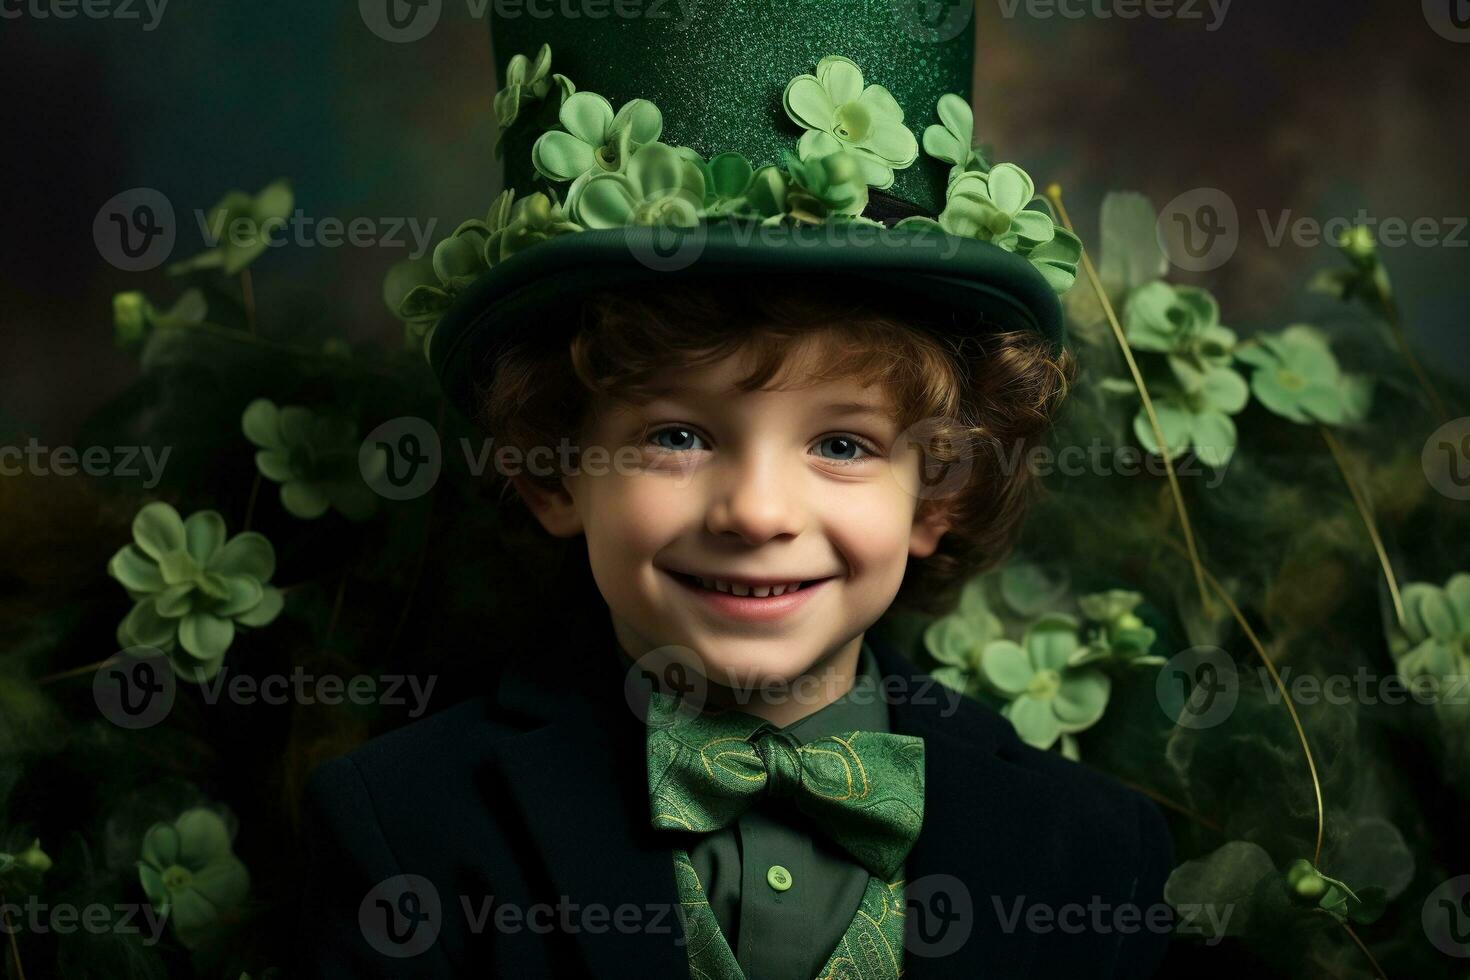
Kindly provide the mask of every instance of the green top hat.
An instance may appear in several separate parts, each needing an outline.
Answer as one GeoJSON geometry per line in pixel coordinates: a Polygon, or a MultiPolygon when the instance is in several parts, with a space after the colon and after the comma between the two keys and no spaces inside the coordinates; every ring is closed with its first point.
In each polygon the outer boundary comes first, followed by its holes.
{"type": "Polygon", "coordinates": [[[467,221],[434,249],[433,271],[399,272],[386,289],[400,316],[423,333],[429,359],[450,398],[468,415],[476,413],[476,384],[487,382],[495,355],[516,341],[559,341],[574,330],[581,301],[593,290],[676,282],[767,281],[777,277],[836,280],[903,302],[931,328],[971,332],[1026,329],[1062,345],[1060,294],[1074,282],[1081,246],[1037,200],[1030,176],[1010,163],[992,167],[973,147],[973,117],[966,99],[974,62],[970,0],[526,0],[490,5],[499,79],[497,154],[505,158],[505,189],[484,218],[467,221]]]}

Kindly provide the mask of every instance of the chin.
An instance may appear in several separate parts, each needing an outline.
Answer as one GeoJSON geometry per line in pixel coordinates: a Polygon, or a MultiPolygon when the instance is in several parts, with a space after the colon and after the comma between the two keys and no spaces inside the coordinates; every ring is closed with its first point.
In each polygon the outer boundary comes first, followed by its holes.
{"type": "Polygon", "coordinates": [[[794,653],[789,648],[778,652],[762,651],[759,644],[748,644],[724,642],[706,646],[698,650],[709,682],[720,686],[745,688],[788,684],[809,671],[821,658],[820,652],[814,650],[808,655],[794,653]]]}

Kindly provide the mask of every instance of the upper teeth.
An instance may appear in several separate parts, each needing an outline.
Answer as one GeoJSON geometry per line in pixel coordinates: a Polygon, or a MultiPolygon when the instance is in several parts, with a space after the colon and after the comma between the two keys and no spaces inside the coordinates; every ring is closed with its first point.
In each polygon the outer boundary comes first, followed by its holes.
{"type": "Polygon", "coordinates": [[[768,597],[779,596],[787,592],[798,590],[801,586],[800,582],[789,583],[770,586],[752,586],[740,583],[734,583],[723,580],[699,577],[702,587],[741,596],[768,597]]]}

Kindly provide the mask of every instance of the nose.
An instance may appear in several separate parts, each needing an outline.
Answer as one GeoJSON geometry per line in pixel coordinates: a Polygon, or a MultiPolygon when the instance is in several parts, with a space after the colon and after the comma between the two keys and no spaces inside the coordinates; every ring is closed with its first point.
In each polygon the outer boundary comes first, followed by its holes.
{"type": "Polygon", "coordinates": [[[737,536],[749,544],[758,544],[783,537],[795,537],[804,527],[804,509],[798,483],[799,475],[785,471],[773,454],[750,454],[730,458],[716,479],[706,518],[707,529],[718,537],[737,536]]]}

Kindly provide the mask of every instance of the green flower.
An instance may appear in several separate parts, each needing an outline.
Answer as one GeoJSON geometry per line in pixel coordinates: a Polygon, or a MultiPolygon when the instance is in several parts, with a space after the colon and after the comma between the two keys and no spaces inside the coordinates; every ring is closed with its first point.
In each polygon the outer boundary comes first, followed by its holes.
{"type": "Polygon", "coordinates": [[[40,877],[52,868],[52,860],[41,848],[38,839],[33,839],[26,849],[16,854],[0,852],[0,890],[9,891],[32,891],[38,885],[40,877]]]}
{"type": "Polygon", "coordinates": [[[571,95],[561,107],[558,118],[565,131],[556,130],[543,133],[532,146],[532,163],[538,173],[552,181],[572,181],[566,200],[567,212],[580,222],[578,202],[588,177],[605,173],[622,173],[628,168],[632,156],[639,147],[656,142],[662,133],[662,116],[657,107],[647,100],[634,99],[622,106],[615,115],[609,102],[602,96],[588,92],[579,92],[571,95]]]}
{"type": "MultiPolygon", "coordinates": [[[[1149,389],[1171,458],[1191,448],[1202,462],[1215,468],[1226,465],[1236,449],[1238,435],[1231,416],[1239,413],[1249,400],[1249,385],[1231,366],[1237,341],[1233,331],[1219,324],[1219,306],[1207,291],[1190,287],[1177,287],[1155,280],[1130,292],[1124,311],[1124,329],[1130,348],[1166,355],[1172,379],[1149,389]]],[[[1153,454],[1162,451],[1146,413],[1141,407],[1134,419],[1134,431],[1141,444],[1153,454]]],[[[1130,382],[1114,381],[1110,385],[1121,391],[1133,390],[1130,382]]]]}
{"type": "Polygon", "coordinates": [[[894,170],[909,167],[918,157],[918,141],[904,124],[904,112],[885,87],[865,84],[861,69],[848,58],[832,55],[820,60],[815,75],[804,74],[791,79],[783,94],[783,104],[788,117],[808,131],[799,139],[798,156],[804,161],[822,157],[843,148],[856,154],[865,183],[883,190],[893,185],[894,170]]]}
{"type": "Polygon", "coordinates": [[[857,216],[866,208],[869,196],[868,186],[863,177],[861,168],[854,154],[840,151],[828,155],[804,161],[789,152],[785,154],[784,162],[790,178],[786,211],[799,221],[815,224],[824,222],[830,214],[857,216]]]}
{"type": "Polygon", "coordinates": [[[958,95],[944,94],[938,101],[936,111],[941,123],[928,126],[923,133],[922,142],[924,151],[933,158],[952,164],[949,179],[950,186],[965,172],[987,173],[991,168],[981,152],[973,146],[973,113],[969,103],[958,95]]]}
{"type": "Polygon", "coordinates": [[[944,209],[937,220],[921,217],[905,218],[898,227],[939,228],[951,235],[990,242],[1009,251],[1025,252],[1051,241],[1056,236],[1056,228],[1049,214],[1028,208],[1035,197],[1034,183],[1026,172],[1013,164],[999,164],[988,174],[968,172],[961,175],[949,188],[944,209]]]}
{"type": "Polygon", "coordinates": [[[1026,632],[1021,644],[1003,638],[987,644],[981,654],[980,668],[985,683],[1009,701],[1002,710],[1024,741],[1038,748],[1048,749],[1061,737],[1088,729],[1101,718],[1109,699],[1111,683],[1107,675],[1094,667],[1068,664],[1079,648],[1077,620],[1069,616],[1054,614],[1040,618],[1026,632]]]}
{"type": "Polygon", "coordinates": [[[930,673],[935,679],[960,692],[974,695],[976,691],[981,669],[981,655],[989,644],[1003,638],[1002,622],[991,610],[985,595],[985,578],[979,575],[965,584],[956,611],[931,623],[924,633],[924,645],[939,666],[930,673]]]}
{"type": "Polygon", "coordinates": [[[586,181],[578,207],[579,218],[589,229],[604,229],[635,225],[656,225],[692,228],[699,224],[706,191],[702,169],[679,149],[654,142],[639,147],[633,154],[625,173],[606,172],[594,174],[586,181]]]}
{"type": "Polygon", "coordinates": [[[220,514],[211,510],[196,512],[184,521],[169,503],[153,502],[140,509],[132,524],[134,543],[124,546],[108,561],[107,572],[124,586],[136,604],[117,629],[117,640],[123,647],[149,646],[168,654],[176,672],[187,680],[204,681],[217,674],[237,626],[258,627],[267,625],[279,614],[284,601],[280,590],[268,584],[275,569],[275,553],[269,541],[257,532],[244,532],[226,541],[226,527],[220,514]]]}
{"type": "Polygon", "coordinates": [[[1371,402],[1371,380],[1343,374],[1324,336],[1310,325],[1298,324],[1287,328],[1277,335],[1260,336],[1258,345],[1243,347],[1236,357],[1255,368],[1251,381],[1251,389],[1258,401],[1273,413],[1298,423],[1334,425],[1362,420],[1367,415],[1371,402]]]}
{"type": "Polygon", "coordinates": [[[115,343],[121,348],[133,348],[142,343],[152,329],[195,325],[203,322],[207,314],[207,305],[202,292],[197,289],[190,289],[182,293],[174,305],[166,311],[160,311],[150,303],[142,292],[131,291],[114,294],[113,301],[115,343]]]}
{"type": "Polygon", "coordinates": [[[140,882],[155,911],[167,918],[181,944],[190,949],[197,947],[223,916],[241,906],[249,890],[250,878],[246,867],[233,853],[229,830],[220,815],[201,807],[183,812],[173,823],[154,823],[145,834],[137,866],[140,882]]]}
{"type": "Polygon", "coordinates": [[[263,253],[268,246],[272,233],[282,228],[294,209],[294,197],[289,181],[283,179],[275,181],[253,197],[243,191],[232,191],[211,209],[205,220],[209,238],[215,245],[199,255],[170,267],[169,274],[178,274],[203,269],[220,269],[226,275],[233,276],[244,269],[263,253]]]}
{"type": "MultiPolygon", "coordinates": [[[[1248,401],[1249,392],[1243,377],[1227,367],[1212,367],[1202,372],[1193,370],[1181,359],[1171,360],[1178,385],[1163,386],[1152,402],[1171,459],[1192,448],[1197,458],[1206,465],[1217,468],[1225,466],[1232,457],[1238,442],[1237,430],[1231,416],[1240,412],[1248,401]]],[[[1134,418],[1133,430],[1141,445],[1151,453],[1162,454],[1163,448],[1159,444],[1145,411],[1141,407],[1134,418]]]]}
{"type": "MultiPolygon", "coordinates": [[[[366,520],[376,509],[376,497],[359,468],[360,441],[355,423],[346,419],[315,414],[305,407],[291,406],[280,408],[266,398],[257,398],[246,407],[242,417],[242,432],[260,449],[254,456],[260,475],[281,484],[280,499],[287,512],[301,519],[316,519],[333,506],[351,521],[366,520]]],[[[387,463],[382,453],[373,455],[375,467],[380,473],[387,463]]]]}
{"type": "Polygon", "coordinates": [[[1087,645],[1080,647],[1070,660],[1072,667],[1102,661],[1112,661],[1133,666],[1157,666],[1166,662],[1164,658],[1149,654],[1157,636],[1133,611],[1144,601],[1140,593],[1124,590],[1110,590],[1105,592],[1079,597],[1077,601],[1084,616],[1095,625],[1090,631],[1087,645]]]}
{"type": "Polygon", "coordinates": [[[413,260],[398,263],[390,269],[384,283],[384,302],[405,324],[407,342],[427,352],[434,328],[453,304],[457,295],[493,266],[519,251],[561,234],[583,231],[582,226],[567,219],[562,207],[546,194],[537,192],[517,201],[514,190],[507,189],[497,196],[484,218],[465,221],[435,248],[431,261],[413,260]]]}
{"type": "Polygon", "coordinates": [[[1442,588],[1428,583],[1410,583],[1403,588],[1402,599],[1405,613],[1404,632],[1411,648],[1399,658],[1399,672],[1406,682],[1425,676],[1441,679],[1470,673],[1470,573],[1457,573],[1442,588]]]}
{"type": "Polygon", "coordinates": [[[1069,291],[1075,283],[1084,245],[1076,235],[1060,226],[1054,228],[1054,236],[1051,240],[1038,245],[1023,253],[1042,274],[1055,293],[1062,295],[1069,291]]]}
{"type": "Polygon", "coordinates": [[[1125,335],[1131,348],[1188,359],[1198,367],[1230,364],[1236,344],[1235,332],[1219,323],[1219,306],[1206,290],[1190,287],[1175,287],[1159,280],[1138,287],[1128,296],[1124,316],[1125,335]]]}
{"type": "Polygon", "coordinates": [[[692,150],[687,150],[686,157],[700,168],[704,180],[705,194],[701,216],[707,218],[718,218],[747,213],[751,210],[746,197],[751,188],[754,177],[754,167],[744,155],[737,152],[727,152],[716,155],[707,162],[692,150]]]}
{"type": "Polygon", "coordinates": [[[542,104],[542,112],[537,116],[542,128],[549,129],[555,121],[555,115],[576,90],[574,85],[565,75],[551,73],[551,50],[549,44],[543,44],[538,52],[534,64],[526,55],[516,54],[511,58],[506,68],[504,84],[495,97],[494,104],[498,127],[495,148],[498,156],[502,151],[504,135],[518,120],[525,109],[536,104],[542,104]],[[554,86],[557,94],[555,99],[547,102],[546,98],[554,86]]]}
{"type": "Polygon", "coordinates": [[[1034,182],[1026,172],[1014,164],[999,164],[987,174],[963,173],[949,188],[945,208],[939,219],[940,226],[952,234],[989,241],[1010,251],[1050,242],[1055,235],[1055,224],[1047,213],[1027,208],[1035,198],[1034,182]]]}
{"type": "Polygon", "coordinates": [[[1026,172],[1013,164],[1000,164],[987,173],[967,171],[958,174],[950,184],[944,209],[937,220],[925,217],[913,217],[902,220],[897,227],[921,230],[938,230],[959,237],[986,241],[1026,257],[1060,296],[1074,285],[1083,248],[1081,241],[1066,229],[1056,226],[1050,214],[1027,207],[1036,198],[1034,182],[1026,172]]]}

